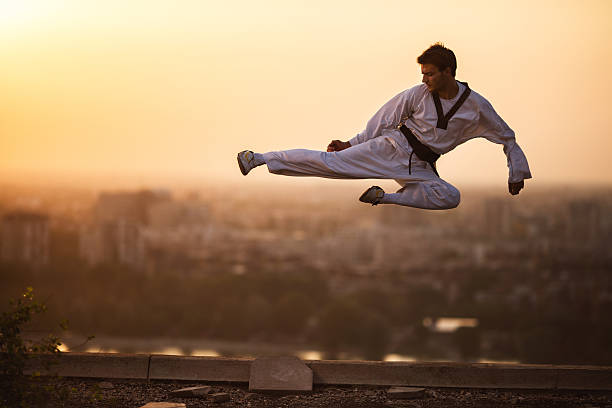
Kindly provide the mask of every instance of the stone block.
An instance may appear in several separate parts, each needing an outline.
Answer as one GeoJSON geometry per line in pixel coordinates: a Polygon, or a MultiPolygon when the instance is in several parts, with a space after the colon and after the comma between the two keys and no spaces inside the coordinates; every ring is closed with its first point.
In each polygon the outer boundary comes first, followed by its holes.
{"type": "Polygon", "coordinates": [[[281,357],[265,357],[254,360],[251,365],[249,383],[249,391],[272,392],[308,392],[312,391],[313,379],[313,374],[311,369],[298,358],[293,356],[285,356],[281,357]]]}

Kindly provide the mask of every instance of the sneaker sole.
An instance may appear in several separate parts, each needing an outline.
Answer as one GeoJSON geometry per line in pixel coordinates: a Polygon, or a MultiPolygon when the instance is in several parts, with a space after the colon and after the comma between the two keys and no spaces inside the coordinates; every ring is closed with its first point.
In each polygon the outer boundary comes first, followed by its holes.
{"type": "Polygon", "coordinates": [[[239,167],[243,175],[246,176],[248,173],[244,167],[241,160],[240,156],[240,152],[237,156],[237,159],[239,167]]]}
{"type": "Polygon", "coordinates": [[[359,201],[363,202],[367,202],[366,203],[368,202],[364,200],[366,196],[369,191],[369,189],[367,190],[359,197],[359,201]]]}
{"type": "Polygon", "coordinates": [[[372,187],[368,189],[359,197],[359,201],[366,203],[371,203],[370,201],[366,201],[364,200],[367,195],[370,191],[371,190],[377,187],[372,187]]]}

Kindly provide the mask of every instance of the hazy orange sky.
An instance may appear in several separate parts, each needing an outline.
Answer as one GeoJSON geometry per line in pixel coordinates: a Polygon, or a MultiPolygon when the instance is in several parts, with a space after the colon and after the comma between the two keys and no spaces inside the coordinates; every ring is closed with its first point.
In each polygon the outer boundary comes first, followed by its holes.
{"type": "MultiPolygon", "coordinates": [[[[442,41],[458,55],[457,77],[487,98],[515,132],[529,160],[535,183],[612,183],[610,111],[612,59],[612,1],[311,1],[30,1],[0,0],[0,178],[69,177],[81,180],[94,176],[151,183],[175,177],[207,178],[234,183],[244,183],[235,161],[236,152],[248,148],[261,152],[291,148],[323,149],[332,138],[346,140],[362,130],[370,116],[390,97],[422,80],[416,57],[433,42],[442,41]]],[[[473,184],[505,184],[508,172],[501,146],[482,140],[471,141],[439,159],[441,177],[458,186],[473,184]]],[[[261,168],[252,174],[253,180],[280,180],[261,168]]]]}

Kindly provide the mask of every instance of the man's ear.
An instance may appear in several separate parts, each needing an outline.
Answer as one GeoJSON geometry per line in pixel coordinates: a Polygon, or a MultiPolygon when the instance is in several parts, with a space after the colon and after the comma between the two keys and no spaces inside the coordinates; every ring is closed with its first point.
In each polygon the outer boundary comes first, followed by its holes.
{"type": "Polygon", "coordinates": [[[441,72],[446,75],[452,76],[451,68],[450,67],[447,67],[441,72]]]}

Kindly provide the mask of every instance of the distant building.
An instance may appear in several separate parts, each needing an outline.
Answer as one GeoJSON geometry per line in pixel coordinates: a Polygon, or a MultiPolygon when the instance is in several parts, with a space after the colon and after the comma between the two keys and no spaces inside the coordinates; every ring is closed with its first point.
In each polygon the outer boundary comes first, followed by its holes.
{"type": "Polygon", "coordinates": [[[143,231],[144,227],[150,223],[149,210],[153,205],[171,201],[171,196],[169,192],[164,190],[159,191],[144,190],[133,192],[101,193],[93,209],[92,224],[82,227],[79,241],[81,257],[92,265],[103,263],[114,263],[128,265],[137,268],[143,267],[145,260],[145,243],[143,231]]]}
{"type": "Polygon", "coordinates": [[[485,207],[483,215],[484,230],[488,236],[506,236],[512,234],[513,216],[512,206],[508,200],[500,199],[490,199],[485,202],[485,207]]]}
{"type": "Polygon", "coordinates": [[[207,205],[198,201],[185,201],[181,202],[171,201],[164,201],[150,205],[147,215],[148,226],[156,230],[164,231],[176,229],[180,227],[192,227],[199,228],[210,223],[210,212],[207,205]]]}
{"type": "Polygon", "coordinates": [[[36,265],[43,265],[48,263],[49,255],[49,219],[47,215],[33,212],[14,211],[3,216],[2,222],[0,246],[0,258],[5,261],[26,263],[36,265]]]}
{"type": "Polygon", "coordinates": [[[604,212],[598,202],[591,200],[585,200],[581,201],[574,201],[569,203],[566,221],[568,238],[578,240],[593,240],[600,236],[604,230],[604,212]]]}
{"type": "Polygon", "coordinates": [[[133,222],[119,219],[121,220],[116,220],[101,222],[82,230],[80,238],[80,251],[81,255],[90,265],[94,265],[102,263],[112,263],[132,266],[138,268],[143,266],[145,255],[145,245],[141,226],[133,222]]]}
{"type": "Polygon", "coordinates": [[[149,221],[148,213],[151,206],[159,203],[171,201],[171,196],[169,192],[165,190],[160,190],[156,191],[150,190],[142,190],[135,192],[123,192],[101,193],[94,207],[93,213],[95,222],[102,222],[122,219],[141,225],[147,225],[149,221]]]}

